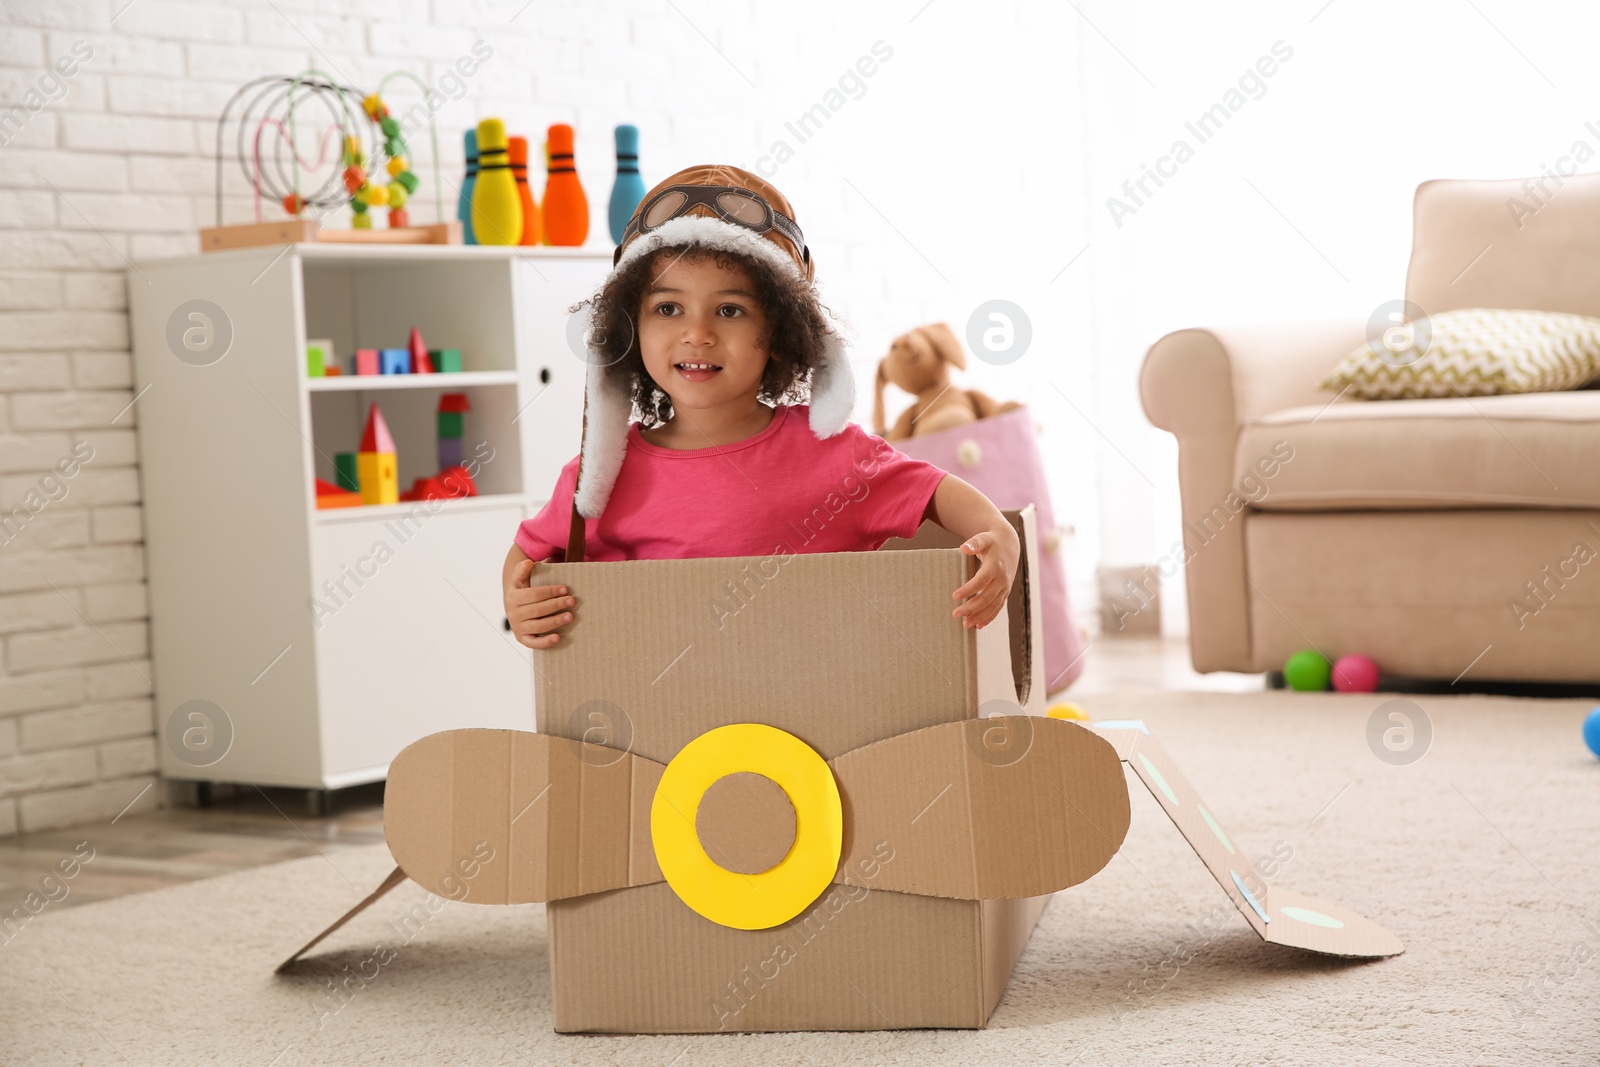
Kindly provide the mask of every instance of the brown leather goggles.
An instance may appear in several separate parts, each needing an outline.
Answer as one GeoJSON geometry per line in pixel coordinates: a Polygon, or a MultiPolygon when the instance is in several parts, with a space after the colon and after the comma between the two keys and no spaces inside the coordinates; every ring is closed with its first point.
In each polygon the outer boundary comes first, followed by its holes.
{"type": "Polygon", "coordinates": [[[802,232],[794,221],[775,209],[760,194],[738,186],[674,185],[661,190],[641,205],[630,220],[614,253],[613,264],[619,262],[623,249],[634,239],[648,234],[673,218],[681,217],[697,206],[708,207],[724,220],[762,235],[775,228],[786,237],[800,253],[801,260],[809,267],[810,257],[802,232]]]}

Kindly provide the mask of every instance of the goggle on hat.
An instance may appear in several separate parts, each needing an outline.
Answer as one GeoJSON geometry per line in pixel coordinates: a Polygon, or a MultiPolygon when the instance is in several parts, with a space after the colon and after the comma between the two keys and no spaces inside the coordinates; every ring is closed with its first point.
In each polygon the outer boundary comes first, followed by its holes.
{"type": "MultiPolygon", "coordinates": [[[[693,212],[700,217],[717,217],[762,235],[770,235],[771,240],[793,256],[808,280],[815,275],[801,229],[786,212],[789,207],[779,210],[761,192],[735,185],[710,185],[675,183],[658,187],[642,200],[628,224],[613,257],[614,266],[620,264],[624,251],[637,237],[655,232],[675,218],[687,217],[693,212]]],[[[767,185],[772,196],[782,202],[781,195],[767,185]]]]}
{"type": "MultiPolygon", "coordinates": [[[[634,212],[613,257],[613,274],[638,258],[665,248],[698,247],[743,255],[808,284],[814,283],[814,262],[789,202],[776,188],[755,174],[729,165],[699,165],[674,173],[649,191],[634,212]]],[[[597,518],[603,511],[625,458],[632,403],[625,389],[602,372],[608,358],[593,341],[592,331],[584,330],[588,355],[581,452],[566,563],[583,559],[584,520],[597,518]]],[[[820,440],[841,433],[852,415],[856,400],[854,376],[841,339],[830,333],[821,365],[812,372],[809,426],[820,440]]]]}

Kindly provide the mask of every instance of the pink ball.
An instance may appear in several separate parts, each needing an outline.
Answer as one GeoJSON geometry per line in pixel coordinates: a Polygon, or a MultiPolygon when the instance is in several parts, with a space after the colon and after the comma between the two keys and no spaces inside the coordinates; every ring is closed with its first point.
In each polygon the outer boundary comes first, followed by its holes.
{"type": "Polygon", "coordinates": [[[1370,657],[1359,655],[1346,655],[1339,658],[1333,665],[1331,673],[1333,686],[1337,691],[1366,693],[1376,691],[1378,686],[1379,672],[1377,664],[1370,657]]]}

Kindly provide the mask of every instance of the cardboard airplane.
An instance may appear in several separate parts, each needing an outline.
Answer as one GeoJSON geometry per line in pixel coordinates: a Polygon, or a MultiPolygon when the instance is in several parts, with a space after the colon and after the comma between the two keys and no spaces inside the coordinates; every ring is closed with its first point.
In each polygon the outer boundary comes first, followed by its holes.
{"type": "Polygon", "coordinates": [[[1004,512],[1023,540],[1022,561],[1007,611],[982,630],[965,630],[951,616],[951,594],[978,566],[934,523],[875,552],[803,554],[786,545],[764,558],[538,564],[534,584],[568,583],[592,609],[555,648],[534,652],[539,732],[463,729],[427,736],[402,751],[391,765],[385,799],[385,835],[398,866],[377,890],[284,963],[282,970],[407,877],[438,895],[483,905],[546,902],[555,1030],[634,1033],[984,1026],[1050,894],[1092,878],[1118,851],[1130,821],[1125,763],[1148,789],[1262,940],[1331,955],[1374,958],[1404,951],[1388,930],[1344,907],[1267,884],[1141,721],[1075,723],[1042,716],[1045,695],[1033,507],[1004,512]]]}

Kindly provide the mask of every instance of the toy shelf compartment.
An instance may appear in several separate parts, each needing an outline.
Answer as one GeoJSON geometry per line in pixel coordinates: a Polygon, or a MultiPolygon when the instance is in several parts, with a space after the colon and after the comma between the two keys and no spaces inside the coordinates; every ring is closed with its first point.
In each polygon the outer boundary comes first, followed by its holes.
{"type": "MultiPolygon", "coordinates": [[[[335,485],[334,454],[357,451],[371,406],[376,403],[395,440],[400,490],[407,491],[416,479],[438,474],[436,416],[441,393],[464,393],[472,409],[465,414],[462,453],[474,475],[479,497],[445,501],[440,507],[454,510],[472,499],[493,499],[504,505],[520,505],[525,491],[517,416],[520,377],[517,369],[513,262],[507,256],[306,256],[300,262],[307,339],[329,339],[342,374],[312,378],[300,367],[311,413],[313,474],[335,485]],[[429,349],[457,348],[462,354],[462,372],[354,376],[350,360],[357,348],[404,348],[415,326],[429,349]]],[[[399,504],[312,510],[318,525],[409,510],[412,501],[399,504]]]]}
{"type": "MultiPolygon", "coordinates": [[[[412,328],[418,328],[428,349],[460,349],[463,372],[499,372],[511,377],[516,368],[512,263],[509,259],[378,257],[345,258],[305,256],[301,268],[307,340],[329,339],[344,376],[350,374],[349,360],[357,348],[405,348],[412,328]]],[[[341,385],[313,384],[316,389],[354,388],[341,385]]],[[[306,378],[308,384],[339,380],[306,378]]],[[[387,383],[378,388],[404,388],[387,383]]],[[[407,378],[398,375],[362,377],[407,378]]]]}
{"type": "MultiPolygon", "coordinates": [[[[337,485],[334,457],[338,452],[357,452],[371,405],[376,402],[394,439],[401,492],[410,489],[415,479],[437,474],[437,409],[441,393],[464,392],[471,408],[463,416],[462,457],[472,473],[480,497],[444,502],[447,507],[486,497],[504,497],[507,503],[521,504],[525,494],[517,419],[519,390],[514,376],[502,383],[461,387],[461,382],[476,375],[422,375],[425,385],[387,390],[318,390],[310,393],[314,475],[318,478],[337,485]]],[[[318,522],[335,521],[334,516],[411,506],[409,501],[396,505],[378,505],[315,510],[318,522]]]]}

